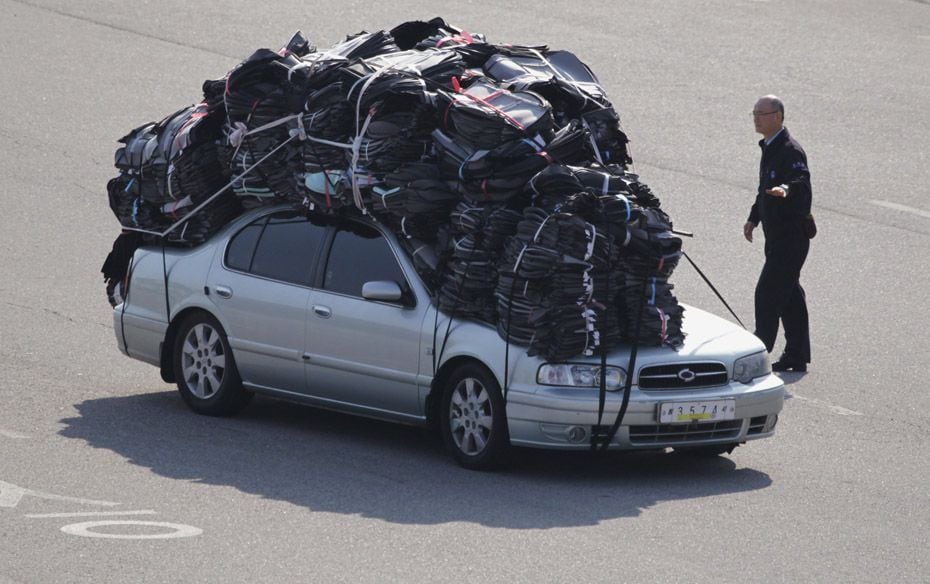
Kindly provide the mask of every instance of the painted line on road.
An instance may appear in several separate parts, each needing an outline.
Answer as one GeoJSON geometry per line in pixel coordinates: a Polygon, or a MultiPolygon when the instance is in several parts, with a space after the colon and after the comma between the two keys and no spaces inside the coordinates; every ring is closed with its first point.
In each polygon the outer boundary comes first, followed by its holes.
{"type": "Polygon", "coordinates": [[[93,538],[142,540],[161,539],[170,539],[200,536],[204,531],[198,527],[182,524],[160,522],[138,521],[126,521],[112,520],[80,523],[63,526],[60,530],[67,534],[93,538]],[[126,526],[152,528],[160,528],[168,530],[167,532],[155,533],[143,533],[133,534],[100,532],[95,529],[109,526],[126,526]]]}
{"type": "Polygon", "coordinates": [[[158,512],[151,510],[136,510],[132,511],[90,512],[49,513],[43,514],[27,514],[26,517],[31,518],[60,518],[83,517],[112,516],[143,515],[154,515],[158,512]]]}
{"type": "Polygon", "coordinates": [[[842,407],[830,404],[814,398],[809,398],[793,393],[791,398],[811,403],[826,408],[836,414],[844,416],[863,416],[864,414],[860,412],[842,407]]]}
{"type": "Polygon", "coordinates": [[[102,501],[62,496],[36,490],[28,489],[0,480],[0,508],[15,508],[23,497],[29,496],[41,499],[82,504],[113,507],[121,504],[116,502],[102,501]]]}
{"type": "Polygon", "coordinates": [[[30,436],[1,428],[0,428],[0,436],[2,436],[13,439],[26,439],[30,436]]]}
{"type": "Polygon", "coordinates": [[[930,218],[930,211],[923,210],[918,208],[912,207],[905,205],[888,201],[880,200],[870,200],[869,203],[891,209],[905,212],[917,215],[926,218],[930,218]]]}

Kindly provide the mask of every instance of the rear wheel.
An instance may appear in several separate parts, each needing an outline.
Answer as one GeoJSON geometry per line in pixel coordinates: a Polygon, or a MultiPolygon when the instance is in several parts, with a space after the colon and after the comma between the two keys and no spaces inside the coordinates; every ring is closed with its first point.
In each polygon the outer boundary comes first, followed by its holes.
{"type": "Polygon", "coordinates": [[[251,399],[252,393],[243,388],[225,333],[217,320],[207,313],[198,312],[187,317],[180,326],[173,351],[175,375],[180,394],[189,407],[197,413],[215,416],[227,416],[239,412],[251,399]]]}
{"type": "Polygon", "coordinates": [[[440,412],[440,430],[447,448],[458,463],[464,467],[474,470],[489,470],[501,467],[506,463],[510,446],[504,404],[498,383],[488,371],[475,363],[459,366],[452,374],[444,388],[440,412]]]}

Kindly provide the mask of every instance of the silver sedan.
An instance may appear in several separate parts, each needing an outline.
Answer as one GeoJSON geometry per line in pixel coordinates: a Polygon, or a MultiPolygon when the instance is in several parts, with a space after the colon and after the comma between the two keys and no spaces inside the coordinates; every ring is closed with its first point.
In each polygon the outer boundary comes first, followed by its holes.
{"type": "Polygon", "coordinates": [[[784,399],[784,383],[773,374],[763,345],[754,335],[695,307],[686,307],[684,322],[686,341],[681,348],[639,347],[634,371],[629,371],[630,347],[608,354],[604,368],[599,356],[552,363],[506,343],[491,326],[438,314],[410,258],[391,232],[365,219],[321,218],[282,208],[264,208],[243,215],[206,243],[192,249],[143,247],[135,252],[123,301],[114,310],[114,327],[121,352],[159,367],[164,381],[177,383],[182,398],[196,413],[229,416],[243,408],[255,392],[400,423],[437,426],[453,457],[466,468],[485,469],[504,465],[513,446],[583,450],[605,437],[621,411],[628,375],[632,375],[624,414],[607,447],[614,449],[674,449],[697,455],[719,455],[746,441],[772,436],[784,399]]]}

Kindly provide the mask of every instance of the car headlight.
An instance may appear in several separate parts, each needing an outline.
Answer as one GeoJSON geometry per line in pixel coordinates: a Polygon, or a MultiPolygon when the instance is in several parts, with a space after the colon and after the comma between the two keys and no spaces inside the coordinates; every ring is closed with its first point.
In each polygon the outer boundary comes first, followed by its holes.
{"type": "Polygon", "coordinates": [[[734,364],[733,379],[742,383],[747,384],[754,379],[771,373],[771,367],[767,353],[763,351],[737,359],[734,364]]]}
{"type": "MultiPolygon", "coordinates": [[[[601,374],[602,368],[598,365],[562,363],[547,363],[540,367],[537,374],[537,382],[541,385],[587,388],[599,388],[601,383],[601,374]]],[[[626,371],[618,367],[606,367],[605,386],[608,391],[619,391],[626,382],[626,371]]]]}

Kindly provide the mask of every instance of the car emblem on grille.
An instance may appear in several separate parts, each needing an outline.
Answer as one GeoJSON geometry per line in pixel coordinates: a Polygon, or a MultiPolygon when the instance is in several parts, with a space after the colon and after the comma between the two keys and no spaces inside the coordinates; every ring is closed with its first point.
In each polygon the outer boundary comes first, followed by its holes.
{"type": "Polygon", "coordinates": [[[677,377],[681,380],[686,383],[692,382],[696,378],[696,374],[691,370],[687,368],[678,371],[677,377]]]}

